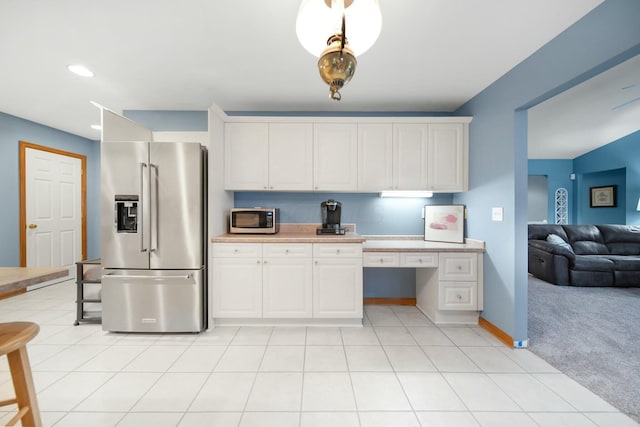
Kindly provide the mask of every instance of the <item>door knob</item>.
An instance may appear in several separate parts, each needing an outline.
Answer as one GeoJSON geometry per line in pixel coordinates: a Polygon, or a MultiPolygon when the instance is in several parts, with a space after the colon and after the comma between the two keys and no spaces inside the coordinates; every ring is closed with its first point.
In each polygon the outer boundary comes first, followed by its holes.
{"type": "Polygon", "coordinates": [[[37,228],[37,225],[35,224],[29,224],[28,227],[29,229],[33,229],[37,228]]]}

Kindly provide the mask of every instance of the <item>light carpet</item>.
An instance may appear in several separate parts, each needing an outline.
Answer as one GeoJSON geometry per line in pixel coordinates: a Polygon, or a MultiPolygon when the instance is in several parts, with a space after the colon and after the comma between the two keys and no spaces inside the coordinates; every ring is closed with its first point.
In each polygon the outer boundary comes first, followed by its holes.
{"type": "Polygon", "coordinates": [[[530,350],[640,423],[640,288],[583,287],[557,286],[529,276],[528,291],[530,350]]]}

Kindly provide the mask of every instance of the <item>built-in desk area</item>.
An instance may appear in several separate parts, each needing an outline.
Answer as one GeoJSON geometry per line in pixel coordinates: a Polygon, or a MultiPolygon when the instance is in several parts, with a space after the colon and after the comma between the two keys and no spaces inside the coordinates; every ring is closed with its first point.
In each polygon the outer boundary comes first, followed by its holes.
{"type": "Polygon", "coordinates": [[[416,306],[436,324],[477,324],[479,312],[483,309],[483,266],[484,242],[470,239],[466,239],[464,244],[425,241],[419,237],[366,236],[366,240],[363,244],[363,268],[416,268],[416,306]]]}

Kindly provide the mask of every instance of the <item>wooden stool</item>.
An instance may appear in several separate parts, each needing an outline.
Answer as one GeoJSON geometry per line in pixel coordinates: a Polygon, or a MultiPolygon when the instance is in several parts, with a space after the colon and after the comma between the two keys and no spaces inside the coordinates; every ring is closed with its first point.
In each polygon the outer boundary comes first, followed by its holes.
{"type": "Polygon", "coordinates": [[[0,407],[13,404],[18,404],[18,413],[5,425],[14,426],[20,419],[23,427],[41,427],[41,420],[36,398],[36,394],[26,348],[26,344],[39,333],[39,328],[37,324],[29,322],[12,322],[10,323],[0,323],[0,355],[7,355],[16,397],[15,399],[0,401],[0,407]]]}

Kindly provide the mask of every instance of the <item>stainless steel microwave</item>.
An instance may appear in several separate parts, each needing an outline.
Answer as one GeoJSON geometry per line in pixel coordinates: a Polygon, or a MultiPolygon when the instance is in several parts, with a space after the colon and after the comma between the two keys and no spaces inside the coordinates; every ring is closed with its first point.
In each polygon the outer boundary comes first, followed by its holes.
{"type": "Polygon", "coordinates": [[[233,208],[230,210],[229,223],[229,233],[273,234],[279,231],[279,208],[257,208],[233,208]]]}

